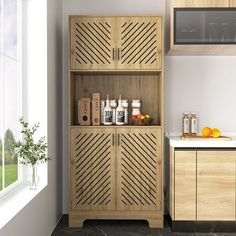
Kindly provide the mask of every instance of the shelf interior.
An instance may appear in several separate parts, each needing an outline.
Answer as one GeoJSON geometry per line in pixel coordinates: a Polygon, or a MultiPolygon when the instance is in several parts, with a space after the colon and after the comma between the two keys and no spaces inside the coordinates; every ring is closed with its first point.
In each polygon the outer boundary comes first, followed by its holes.
{"type": "Polygon", "coordinates": [[[115,75],[107,74],[81,74],[73,72],[71,75],[71,86],[70,84],[71,92],[71,105],[72,107],[70,117],[71,115],[71,125],[77,125],[77,101],[81,98],[91,97],[93,92],[99,92],[101,95],[101,99],[105,99],[108,93],[110,99],[118,99],[121,93],[122,99],[129,99],[129,115],[131,118],[131,108],[130,103],[132,99],[136,99],[138,98],[142,100],[142,113],[149,114],[154,118],[153,125],[162,125],[162,111],[161,106],[162,102],[161,98],[162,98],[161,90],[162,92],[162,77],[161,73],[149,74],[132,74],[134,75],[120,74],[115,75]]]}

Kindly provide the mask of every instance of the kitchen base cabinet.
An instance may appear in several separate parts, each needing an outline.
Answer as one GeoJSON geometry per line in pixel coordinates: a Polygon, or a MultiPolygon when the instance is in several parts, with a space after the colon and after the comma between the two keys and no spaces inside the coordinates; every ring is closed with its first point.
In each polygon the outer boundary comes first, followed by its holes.
{"type": "Polygon", "coordinates": [[[235,171],[236,153],[235,149],[183,149],[171,147],[169,162],[170,177],[169,180],[169,211],[172,221],[235,221],[236,219],[236,211],[235,213],[236,200],[235,194],[236,190],[236,173],[235,171]]]}
{"type": "Polygon", "coordinates": [[[175,211],[174,216],[175,220],[196,220],[196,151],[176,151],[175,154],[175,197],[174,195],[175,203],[175,211]]]}
{"type": "Polygon", "coordinates": [[[235,220],[235,193],[236,189],[235,176],[236,178],[235,171],[236,151],[198,151],[197,154],[197,220],[201,221],[204,220],[215,220],[228,221],[235,220]]]}
{"type": "Polygon", "coordinates": [[[82,227],[84,219],[143,219],[149,222],[150,227],[163,228],[163,217],[162,162],[162,130],[158,127],[126,127],[124,128],[116,126],[108,127],[91,127],[85,127],[71,128],[71,155],[70,176],[71,182],[70,191],[71,195],[69,221],[69,227],[82,227]]]}

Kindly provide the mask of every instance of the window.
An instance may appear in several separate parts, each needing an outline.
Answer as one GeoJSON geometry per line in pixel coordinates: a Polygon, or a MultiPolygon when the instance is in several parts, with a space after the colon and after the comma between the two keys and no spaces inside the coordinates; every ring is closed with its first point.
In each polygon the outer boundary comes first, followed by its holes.
{"type": "Polygon", "coordinates": [[[20,0],[0,0],[0,193],[5,189],[19,180],[19,169],[18,160],[12,148],[12,144],[14,140],[19,139],[19,118],[21,115],[21,42],[21,27],[20,4],[20,0]]]}

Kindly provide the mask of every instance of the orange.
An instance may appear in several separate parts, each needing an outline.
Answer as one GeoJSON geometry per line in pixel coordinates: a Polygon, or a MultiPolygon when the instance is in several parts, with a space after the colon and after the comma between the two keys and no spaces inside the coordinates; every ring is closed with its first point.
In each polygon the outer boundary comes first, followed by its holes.
{"type": "Polygon", "coordinates": [[[212,131],[211,128],[207,127],[204,127],[202,130],[202,136],[205,137],[210,137],[212,135],[212,131]]]}
{"type": "Polygon", "coordinates": [[[217,128],[213,128],[212,131],[212,136],[215,138],[219,137],[221,135],[221,131],[217,128]]]}

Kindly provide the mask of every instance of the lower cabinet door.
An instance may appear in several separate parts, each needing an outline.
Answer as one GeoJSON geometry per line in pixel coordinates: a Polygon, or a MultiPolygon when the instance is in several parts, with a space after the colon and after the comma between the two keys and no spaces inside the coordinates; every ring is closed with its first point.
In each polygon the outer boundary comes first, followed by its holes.
{"type": "Polygon", "coordinates": [[[197,151],[197,220],[221,220],[230,221],[235,220],[235,171],[236,151],[225,151],[221,150],[219,151],[197,151]]]}
{"type": "Polygon", "coordinates": [[[185,151],[175,151],[175,188],[175,192],[174,201],[175,203],[174,220],[183,220],[187,221],[192,220],[196,220],[196,158],[197,158],[196,154],[196,150],[187,150],[189,151],[183,150],[185,151]]]}
{"type": "Polygon", "coordinates": [[[71,159],[70,172],[71,184],[70,188],[71,198],[71,210],[115,210],[115,172],[114,133],[115,133],[114,129],[107,128],[83,127],[71,129],[71,159]]]}
{"type": "Polygon", "coordinates": [[[162,161],[161,157],[162,150],[161,146],[162,140],[162,134],[161,129],[157,128],[143,127],[138,128],[134,127],[129,129],[123,129],[121,128],[117,129],[117,139],[118,137],[117,146],[117,210],[162,210],[162,161]]]}

